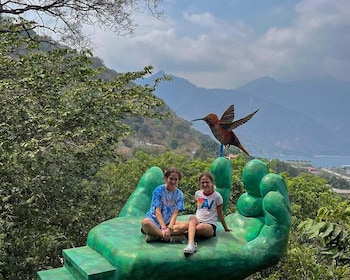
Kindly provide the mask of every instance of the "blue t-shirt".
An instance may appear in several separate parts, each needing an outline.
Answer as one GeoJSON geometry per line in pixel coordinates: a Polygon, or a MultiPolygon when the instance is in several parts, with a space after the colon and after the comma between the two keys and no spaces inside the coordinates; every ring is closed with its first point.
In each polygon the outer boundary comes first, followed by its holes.
{"type": "Polygon", "coordinates": [[[184,210],[184,197],[183,193],[180,189],[176,188],[173,192],[167,190],[164,184],[155,188],[152,195],[151,207],[149,211],[146,213],[145,217],[151,219],[160,229],[161,227],[157,219],[155,214],[156,212],[156,208],[161,208],[161,211],[164,222],[166,225],[170,223],[171,216],[175,209],[182,211],[184,210]]]}

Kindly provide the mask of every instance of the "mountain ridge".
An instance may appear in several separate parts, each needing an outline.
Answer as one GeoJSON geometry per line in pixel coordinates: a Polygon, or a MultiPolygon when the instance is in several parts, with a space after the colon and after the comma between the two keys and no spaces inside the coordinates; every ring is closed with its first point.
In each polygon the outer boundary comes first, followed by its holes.
{"type": "MultiPolygon", "coordinates": [[[[335,155],[350,155],[350,121],[347,117],[347,107],[350,102],[350,83],[338,81],[330,78],[321,80],[307,81],[297,81],[285,83],[280,82],[270,77],[261,77],[235,89],[209,89],[198,87],[185,79],[161,71],[149,77],[137,82],[141,84],[149,83],[159,76],[167,75],[173,79],[169,82],[164,82],[159,85],[154,94],[161,99],[180,117],[188,121],[203,117],[209,113],[216,113],[220,117],[229,105],[235,104],[235,119],[239,119],[259,108],[259,112],[249,122],[235,129],[235,133],[250,153],[309,155],[318,155],[322,154],[335,155]]],[[[195,122],[192,127],[205,134],[212,135],[205,122],[195,122]]]]}

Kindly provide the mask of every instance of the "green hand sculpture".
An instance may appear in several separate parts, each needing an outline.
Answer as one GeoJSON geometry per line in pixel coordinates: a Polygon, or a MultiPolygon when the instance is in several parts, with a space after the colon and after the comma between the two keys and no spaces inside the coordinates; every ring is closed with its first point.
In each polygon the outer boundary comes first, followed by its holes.
{"type": "MultiPolygon", "coordinates": [[[[149,208],[153,189],[163,183],[163,172],[157,167],[152,167],[141,178],[136,189],[129,199],[117,218],[103,222],[92,229],[88,237],[87,245],[105,257],[116,269],[112,279],[192,279],[243,279],[253,273],[262,269],[276,264],[284,254],[288,241],[290,226],[290,204],[285,184],[281,176],[269,173],[266,164],[259,160],[254,159],[246,164],[243,170],[242,179],[246,191],[237,202],[237,212],[226,216],[226,223],[232,231],[226,233],[218,222],[217,236],[209,239],[202,239],[198,241],[198,252],[191,256],[186,258],[183,253],[184,243],[168,243],[158,242],[146,243],[140,229],[142,217],[149,208]]],[[[215,175],[217,190],[223,195],[225,212],[231,188],[232,167],[230,161],[222,156],[214,161],[210,171],[215,175]]],[[[178,220],[188,220],[188,215],[178,216],[178,220]]]]}

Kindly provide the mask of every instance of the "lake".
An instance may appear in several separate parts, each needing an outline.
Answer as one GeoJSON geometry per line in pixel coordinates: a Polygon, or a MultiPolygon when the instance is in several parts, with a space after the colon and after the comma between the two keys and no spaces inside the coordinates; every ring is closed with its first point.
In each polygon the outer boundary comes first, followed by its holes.
{"type": "Polygon", "coordinates": [[[282,161],[307,161],[311,163],[309,164],[315,167],[332,168],[337,168],[341,166],[342,165],[350,165],[350,156],[337,156],[327,155],[311,156],[307,157],[303,156],[283,155],[256,155],[254,156],[269,159],[278,159],[282,161]]]}

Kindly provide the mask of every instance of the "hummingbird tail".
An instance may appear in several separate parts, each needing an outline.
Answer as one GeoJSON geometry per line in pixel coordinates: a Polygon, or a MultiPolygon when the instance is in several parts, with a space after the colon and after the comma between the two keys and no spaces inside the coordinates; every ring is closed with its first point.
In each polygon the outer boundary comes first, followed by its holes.
{"type": "Polygon", "coordinates": [[[249,154],[244,147],[240,144],[238,144],[238,148],[242,151],[247,155],[250,156],[249,154]]]}

